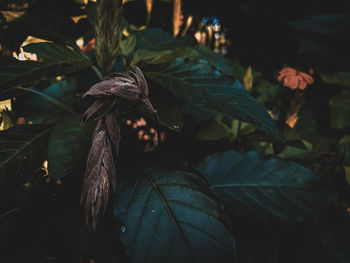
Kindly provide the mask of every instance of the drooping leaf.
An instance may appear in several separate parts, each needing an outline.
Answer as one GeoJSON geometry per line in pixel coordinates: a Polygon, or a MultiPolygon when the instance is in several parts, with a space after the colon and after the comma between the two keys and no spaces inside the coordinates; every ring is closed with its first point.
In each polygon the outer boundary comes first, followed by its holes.
{"type": "Polygon", "coordinates": [[[243,215],[257,219],[268,220],[293,221],[299,221],[312,214],[329,204],[335,196],[325,191],[319,177],[316,177],[311,171],[296,163],[272,158],[270,159],[262,158],[258,153],[254,152],[241,153],[234,151],[228,151],[221,153],[207,156],[197,167],[205,176],[211,184],[211,186],[216,192],[221,200],[227,207],[231,213],[243,215]]]}
{"type": "Polygon", "coordinates": [[[19,61],[12,59],[4,60],[0,61],[0,89],[2,90],[24,84],[32,83],[44,78],[48,78],[66,74],[80,70],[91,65],[91,61],[79,53],[59,44],[47,43],[37,43],[24,46],[23,49],[27,52],[35,53],[44,60],[42,62],[26,61],[19,61]]]}
{"type": "Polygon", "coordinates": [[[114,212],[120,223],[120,230],[121,240],[133,262],[234,262],[234,247],[233,240],[224,225],[224,220],[218,208],[218,204],[206,181],[198,175],[185,171],[165,169],[147,169],[135,176],[129,174],[119,179],[117,193],[115,199],[114,212]]]}
{"type": "Polygon", "coordinates": [[[237,79],[224,75],[204,60],[178,58],[172,62],[164,64],[143,67],[144,73],[151,79],[169,90],[177,97],[186,102],[202,105],[209,109],[225,114],[230,118],[236,119],[250,123],[254,125],[261,130],[282,140],[283,140],[274,122],[261,104],[258,103],[245,89],[237,79]]]}
{"type": "Polygon", "coordinates": [[[305,20],[293,21],[289,22],[289,25],[299,30],[323,34],[335,34],[350,33],[350,15],[321,15],[319,16],[315,16],[305,20]]]}
{"type": "Polygon", "coordinates": [[[0,194],[1,198],[11,193],[26,182],[29,178],[35,174],[47,156],[47,145],[52,128],[45,125],[18,125],[1,132],[0,133],[0,188],[1,186],[0,194]]]}
{"type": "Polygon", "coordinates": [[[331,98],[329,102],[330,108],[330,126],[333,128],[340,129],[345,128],[350,126],[350,90],[346,89],[345,88],[342,92],[335,96],[331,98]]]}

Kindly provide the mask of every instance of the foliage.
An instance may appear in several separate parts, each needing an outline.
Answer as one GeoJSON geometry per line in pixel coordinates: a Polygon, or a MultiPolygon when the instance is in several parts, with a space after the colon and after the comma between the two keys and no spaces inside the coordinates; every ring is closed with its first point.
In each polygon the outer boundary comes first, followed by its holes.
{"type": "MultiPolygon", "coordinates": [[[[94,259],[98,262],[225,262],[349,262],[350,221],[349,92],[350,81],[347,57],[348,47],[335,46],[349,35],[349,16],[341,14],[322,14],[283,21],[287,34],[293,34],[297,48],[287,50],[288,56],[274,49],[282,63],[263,64],[270,51],[254,53],[267,45],[263,40],[254,41],[248,36],[260,36],[258,23],[252,33],[232,25],[231,52],[225,55],[217,54],[209,42],[205,46],[192,36],[199,31],[209,37],[211,30],[201,24],[199,8],[191,27],[187,28],[179,13],[180,1],[175,1],[174,22],[167,16],[173,7],[173,1],[150,1],[144,13],[145,20],[140,25],[139,4],[146,7],[143,1],[75,1],[71,0],[46,2],[38,0],[14,4],[0,0],[0,101],[11,100],[11,107],[0,112],[0,120],[11,120],[4,131],[0,131],[0,237],[0,245],[9,252],[0,255],[0,262],[24,262],[23,254],[28,262],[71,262],[94,259]],[[241,44],[250,54],[240,54],[241,44]],[[92,226],[87,223],[92,215],[92,226]],[[79,203],[86,198],[84,207],[79,203]]],[[[238,1],[248,10],[247,16],[237,13],[247,24],[252,18],[261,19],[261,4],[238,1]]],[[[184,10],[191,10],[191,4],[183,4],[184,10]]]]}

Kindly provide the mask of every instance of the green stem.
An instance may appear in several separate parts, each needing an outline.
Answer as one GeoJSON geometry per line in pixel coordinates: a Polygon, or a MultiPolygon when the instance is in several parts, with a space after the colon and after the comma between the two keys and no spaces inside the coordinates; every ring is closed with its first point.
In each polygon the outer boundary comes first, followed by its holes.
{"type": "Polygon", "coordinates": [[[102,74],[98,68],[94,65],[91,65],[91,67],[94,71],[100,80],[101,80],[103,76],[102,75],[102,74]]]}

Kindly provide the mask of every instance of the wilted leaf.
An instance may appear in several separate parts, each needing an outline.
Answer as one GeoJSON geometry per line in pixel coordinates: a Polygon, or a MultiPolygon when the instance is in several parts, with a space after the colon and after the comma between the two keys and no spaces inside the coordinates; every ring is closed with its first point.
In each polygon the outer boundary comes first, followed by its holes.
{"type": "Polygon", "coordinates": [[[193,59],[183,59],[179,58],[170,63],[151,66],[149,65],[143,69],[146,76],[168,89],[176,96],[182,100],[190,103],[194,103],[202,105],[209,109],[225,114],[229,117],[250,123],[254,125],[258,128],[267,133],[281,139],[281,136],[274,122],[261,104],[258,103],[245,89],[240,82],[229,76],[225,76],[205,61],[193,59]]]}
{"type": "Polygon", "coordinates": [[[61,45],[50,43],[36,43],[24,46],[23,49],[27,52],[36,53],[39,57],[43,58],[43,62],[23,61],[18,61],[14,59],[4,60],[0,61],[0,89],[10,88],[19,85],[32,83],[44,78],[48,78],[66,74],[80,70],[91,65],[91,61],[79,53],[61,45]]]}
{"type": "Polygon", "coordinates": [[[120,230],[121,240],[133,262],[234,262],[234,245],[233,240],[224,225],[224,219],[218,208],[218,204],[206,181],[198,175],[184,171],[164,169],[148,169],[136,176],[130,174],[119,179],[117,193],[115,199],[114,212],[120,223],[120,230]]]}
{"type": "Polygon", "coordinates": [[[11,193],[26,182],[29,178],[35,174],[47,156],[47,144],[52,128],[44,125],[19,125],[0,132],[0,184],[1,188],[0,193],[1,198],[11,193]]]}
{"type": "Polygon", "coordinates": [[[323,190],[323,186],[319,178],[314,175],[311,171],[296,163],[272,158],[270,159],[263,158],[255,152],[242,153],[234,151],[220,153],[207,156],[197,167],[205,176],[211,184],[212,189],[214,189],[223,203],[232,214],[239,214],[257,219],[268,220],[293,221],[299,221],[313,214],[330,203],[335,196],[323,190]]]}

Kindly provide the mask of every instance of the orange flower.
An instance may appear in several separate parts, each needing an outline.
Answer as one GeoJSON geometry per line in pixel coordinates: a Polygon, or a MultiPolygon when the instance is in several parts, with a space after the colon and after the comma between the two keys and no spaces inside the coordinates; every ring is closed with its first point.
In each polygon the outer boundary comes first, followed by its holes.
{"type": "Polygon", "coordinates": [[[311,76],[305,73],[301,72],[298,71],[292,68],[287,67],[278,72],[280,74],[277,79],[278,81],[282,81],[283,79],[283,86],[287,87],[293,90],[299,88],[300,90],[304,90],[308,84],[313,84],[314,80],[311,76]]]}

